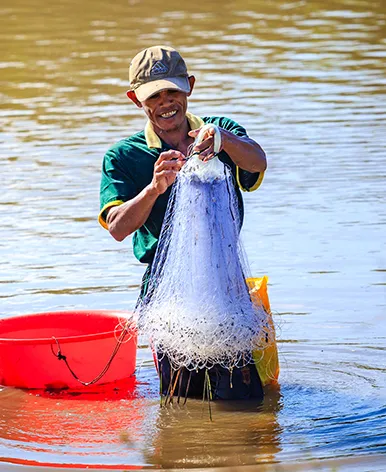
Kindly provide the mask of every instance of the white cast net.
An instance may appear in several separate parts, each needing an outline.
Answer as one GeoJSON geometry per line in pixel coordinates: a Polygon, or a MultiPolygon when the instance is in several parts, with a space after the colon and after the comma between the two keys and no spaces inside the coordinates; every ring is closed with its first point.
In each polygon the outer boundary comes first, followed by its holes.
{"type": "Polygon", "coordinates": [[[156,352],[169,358],[171,365],[176,369],[183,367],[192,370],[211,367],[218,364],[230,369],[252,362],[252,350],[267,348],[274,335],[267,321],[267,314],[261,304],[252,303],[246,282],[245,266],[239,235],[241,225],[237,197],[233,184],[233,177],[229,169],[216,157],[205,164],[195,156],[190,158],[179,173],[171,193],[155,257],[149,277],[147,294],[137,309],[139,332],[148,336],[156,352]]]}

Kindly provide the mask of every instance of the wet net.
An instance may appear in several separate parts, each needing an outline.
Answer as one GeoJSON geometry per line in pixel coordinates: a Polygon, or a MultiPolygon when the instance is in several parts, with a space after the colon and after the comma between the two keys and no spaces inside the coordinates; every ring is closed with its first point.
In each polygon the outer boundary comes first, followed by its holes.
{"type": "Polygon", "coordinates": [[[262,304],[255,298],[252,303],[246,280],[247,267],[239,236],[241,225],[238,199],[234,188],[232,172],[216,157],[205,163],[196,156],[190,158],[179,173],[172,190],[165,216],[154,261],[149,275],[147,292],[137,308],[139,332],[148,336],[155,351],[161,356],[166,356],[175,370],[184,367],[190,370],[209,368],[217,364],[229,369],[252,362],[252,350],[266,348],[274,338],[274,333],[262,304]]]}

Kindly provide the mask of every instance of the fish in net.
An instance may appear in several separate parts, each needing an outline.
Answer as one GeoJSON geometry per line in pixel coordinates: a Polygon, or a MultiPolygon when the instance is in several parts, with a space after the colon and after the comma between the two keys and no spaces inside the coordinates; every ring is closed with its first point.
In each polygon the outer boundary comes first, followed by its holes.
{"type": "MultiPolygon", "coordinates": [[[[247,265],[240,240],[241,223],[238,199],[234,188],[232,172],[216,157],[203,163],[197,155],[189,158],[179,173],[172,188],[156,252],[148,280],[148,290],[136,309],[139,333],[147,335],[158,356],[166,356],[174,370],[185,368],[191,371],[220,365],[230,370],[253,362],[252,351],[266,348],[274,339],[273,327],[263,306],[256,297],[251,298],[246,280],[247,265]]],[[[197,138],[198,143],[202,138],[203,130],[197,138]]]]}

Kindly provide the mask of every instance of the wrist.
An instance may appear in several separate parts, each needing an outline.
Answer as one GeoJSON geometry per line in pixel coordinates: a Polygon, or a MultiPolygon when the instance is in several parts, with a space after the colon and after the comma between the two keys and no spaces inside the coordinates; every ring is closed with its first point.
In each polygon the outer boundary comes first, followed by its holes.
{"type": "Polygon", "coordinates": [[[156,183],[152,181],[145,189],[146,195],[150,198],[157,199],[163,192],[160,191],[159,187],[156,183]]]}
{"type": "Polygon", "coordinates": [[[221,145],[220,149],[225,151],[226,153],[228,148],[228,145],[235,141],[234,140],[235,135],[227,130],[223,129],[220,128],[221,136],[221,145]]]}

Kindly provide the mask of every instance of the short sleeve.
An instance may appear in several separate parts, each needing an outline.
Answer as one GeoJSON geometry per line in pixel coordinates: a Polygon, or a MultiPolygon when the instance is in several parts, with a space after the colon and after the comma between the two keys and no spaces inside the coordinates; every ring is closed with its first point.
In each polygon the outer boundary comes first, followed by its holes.
{"type": "Polygon", "coordinates": [[[264,172],[252,173],[244,170],[237,167],[236,170],[236,178],[238,185],[240,189],[246,192],[251,192],[257,189],[261,184],[263,180],[264,176],[264,172]]]}
{"type": "Polygon", "coordinates": [[[241,137],[244,136],[248,136],[246,129],[236,122],[235,121],[225,117],[220,117],[217,124],[222,128],[233,133],[234,134],[241,137]]]}
{"type": "Polygon", "coordinates": [[[107,229],[106,218],[107,210],[113,206],[119,205],[135,197],[137,193],[136,185],[127,167],[118,151],[114,149],[110,149],[105,155],[103,160],[102,167],[100,189],[100,212],[98,218],[99,223],[105,228],[107,229]]]}

